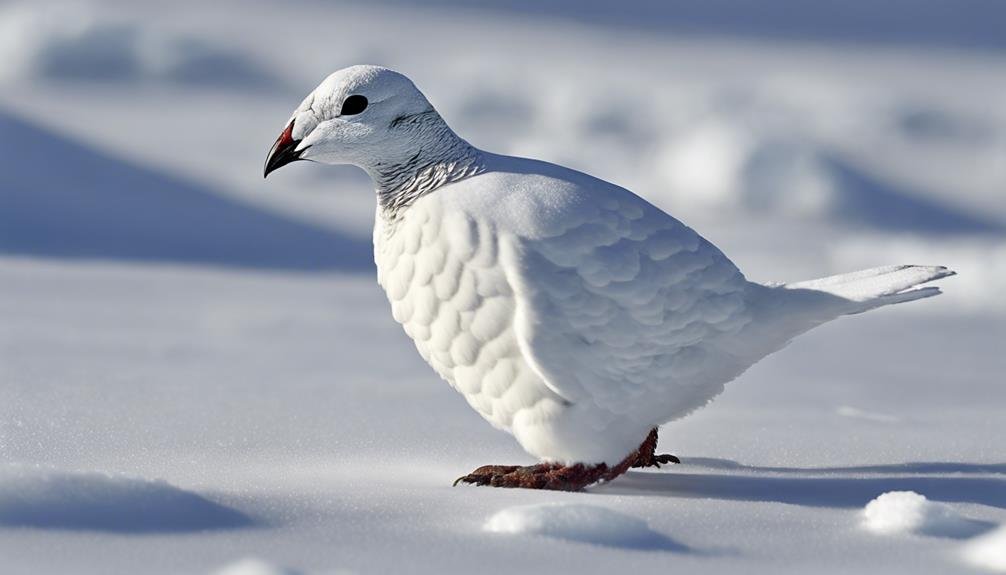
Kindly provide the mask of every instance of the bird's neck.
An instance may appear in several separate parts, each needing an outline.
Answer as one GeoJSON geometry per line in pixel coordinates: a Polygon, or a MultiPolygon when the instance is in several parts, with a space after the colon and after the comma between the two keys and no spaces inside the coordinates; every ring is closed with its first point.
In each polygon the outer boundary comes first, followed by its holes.
{"type": "Polygon", "coordinates": [[[389,220],[394,220],[418,199],[444,185],[473,176],[485,170],[483,153],[455,134],[435,111],[431,111],[400,119],[403,132],[409,145],[401,147],[401,153],[384,157],[373,165],[364,167],[375,183],[378,201],[383,216],[389,220]]]}

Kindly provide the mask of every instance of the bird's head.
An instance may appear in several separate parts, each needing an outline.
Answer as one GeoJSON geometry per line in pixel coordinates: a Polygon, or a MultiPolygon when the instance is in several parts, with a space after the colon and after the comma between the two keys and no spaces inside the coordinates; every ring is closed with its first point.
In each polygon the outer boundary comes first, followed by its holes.
{"type": "Polygon", "coordinates": [[[426,98],[407,77],[390,69],[374,66],[357,65],[342,69],[328,76],[298,107],[268,154],[264,171],[265,175],[293,161],[310,160],[328,164],[353,164],[369,170],[384,160],[394,161],[416,147],[409,137],[409,126],[427,119],[440,119],[426,98]]]}

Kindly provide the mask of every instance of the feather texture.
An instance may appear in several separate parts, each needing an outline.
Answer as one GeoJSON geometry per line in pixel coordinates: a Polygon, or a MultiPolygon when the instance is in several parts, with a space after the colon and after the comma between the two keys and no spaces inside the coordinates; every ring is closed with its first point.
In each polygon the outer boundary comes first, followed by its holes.
{"type": "Polygon", "coordinates": [[[621,187],[560,166],[482,152],[455,135],[408,78],[382,67],[356,66],[335,72],[297,109],[290,124],[298,157],[329,163],[353,163],[365,169],[376,182],[378,199],[374,243],[379,282],[386,292],[395,318],[414,342],[421,356],[492,425],[510,432],[529,453],[545,461],[616,464],[634,450],[653,427],[685,415],[713,399],[739,374],[801,333],[837,317],[938,294],[938,289],[918,285],[953,274],[943,267],[893,266],[794,284],[769,286],[749,282],[726,256],[687,226],[621,187]],[[343,119],[338,112],[342,100],[357,94],[371,102],[366,111],[343,119]]]}

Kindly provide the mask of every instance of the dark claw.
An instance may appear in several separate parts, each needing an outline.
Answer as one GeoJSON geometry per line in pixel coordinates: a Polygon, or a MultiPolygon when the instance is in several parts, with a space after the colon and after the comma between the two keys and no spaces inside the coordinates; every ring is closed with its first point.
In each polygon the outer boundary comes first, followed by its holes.
{"type": "Polygon", "coordinates": [[[458,478],[452,485],[455,486],[459,483],[468,483],[482,486],[486,485],[490,485],[494,477],[511,473],[519,469],[519,466],[486,465],[475,469],[472,473],[458,478]]]}

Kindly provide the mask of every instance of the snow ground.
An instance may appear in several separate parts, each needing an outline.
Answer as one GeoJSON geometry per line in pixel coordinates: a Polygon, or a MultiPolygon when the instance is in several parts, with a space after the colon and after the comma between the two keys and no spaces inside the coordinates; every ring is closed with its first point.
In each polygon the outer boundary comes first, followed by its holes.
{"type": "MultiPolygon", "coordinates": [[[[111,263],[69,263],[10,258],[0,261],[0,338],[4,384],[0,391],[0,453],[4,461],[27,462],[72,473],[90,471],[158,480],[251,519],[250,527],[221,527],[197,509],[189,520],[194,530],[123,534],[135,519],[123,512],[121,525],[99,529],[54,519],[35,527],[0,521],[0,551],[7,573],[204,573],[251,555],[302,572],[466,571],[476,557],[485,573],[554,568],[664,570],[670,565],[712,573],[748,569],[781,572],[957,572],[960,539],[910,536],[877,537],[859,527],[863,506],[885,491],[915,491],[979,522],[1006,524],[1006,464],[1002,451],[1003,358],[998,352],[1002,322],[985,316],[950,318],[895,309],[843,321],[812,334],[756,367],[712,406],[664,429],[661,447],[681,455],[685,464],[659,472],[636,472],[584,495],[451,487],[452,479],[483,463],[528,461],[511,439],[484,424],[453,391],[429,374],[385,309],[386,304],[368,276],[255,272],[111,263]],[[511,507],[547,502],[593,505],[635,518],[674,544],[642,550],[631,536],[626,545],[597,545],[524,534],[484,533],[482,526],[491,516],[511,507]],[[853,417],[842,406],[864,406],[898,420],[853,417]]],[[[35,504],[39,515],[87,488],[70,482],[70,491],[36,496],[20,506],[22,515],[35,504]]],[[[0,478],[0,516],[16,488],[0,478]]],[[[129,503],[110,489],[106,501],[129,503]]]]}
{"type": "Polygon", "coordinates": [[[0,7],[0,87],[0,467],[0,573],[314,573],[581,571],[815,572],[947,573],[998,568],[1006,506],[1005,387],[1006,298],[1006,55],[988,26],[1000,9],[962,25],[962,9],[941,25],[936,0],[918,29],[896,27],[898,2],[882,15],[896,43],[835,27],[820,44],[803,37],[721,23],[703,33],[701,11],[687,13],[688,32],[620,18],[607,27],[601,2],[576,19],[555,8],[534,16],[521,0],[483,11],[441,2],[430,10],[395,1],[380,5],[297,2],[148,4],[114,0],[83,5],[21,3],[0,7]],[[890,263],[935,263],[956,269],[941,298],[845,319],[814,332],[752,369],[711,406],[662,430],[661,446],[685,461],[669,470],[637,472],[581,495],[449,487],[454,478],[481,464],[529,461],[510,438],[491,429],[425,366],[394,322],[370,272],[368,237],[374,204],[361,173],[297,164],[261,181],[263,155],[301,96],[334,68],[361,61],[388,64],[412,75],[460,134],[489,149],[562,162],[625,185],[682,218],[723,248],[755,280],[797,280],[890,263]],[[924,495],[919,518],[939,508],[988,534],[924,528],[882,536],[862,527],[865,506],[886,492],[924,495]],[[508,532],[484,531],[498,517],[508,532]]]}

